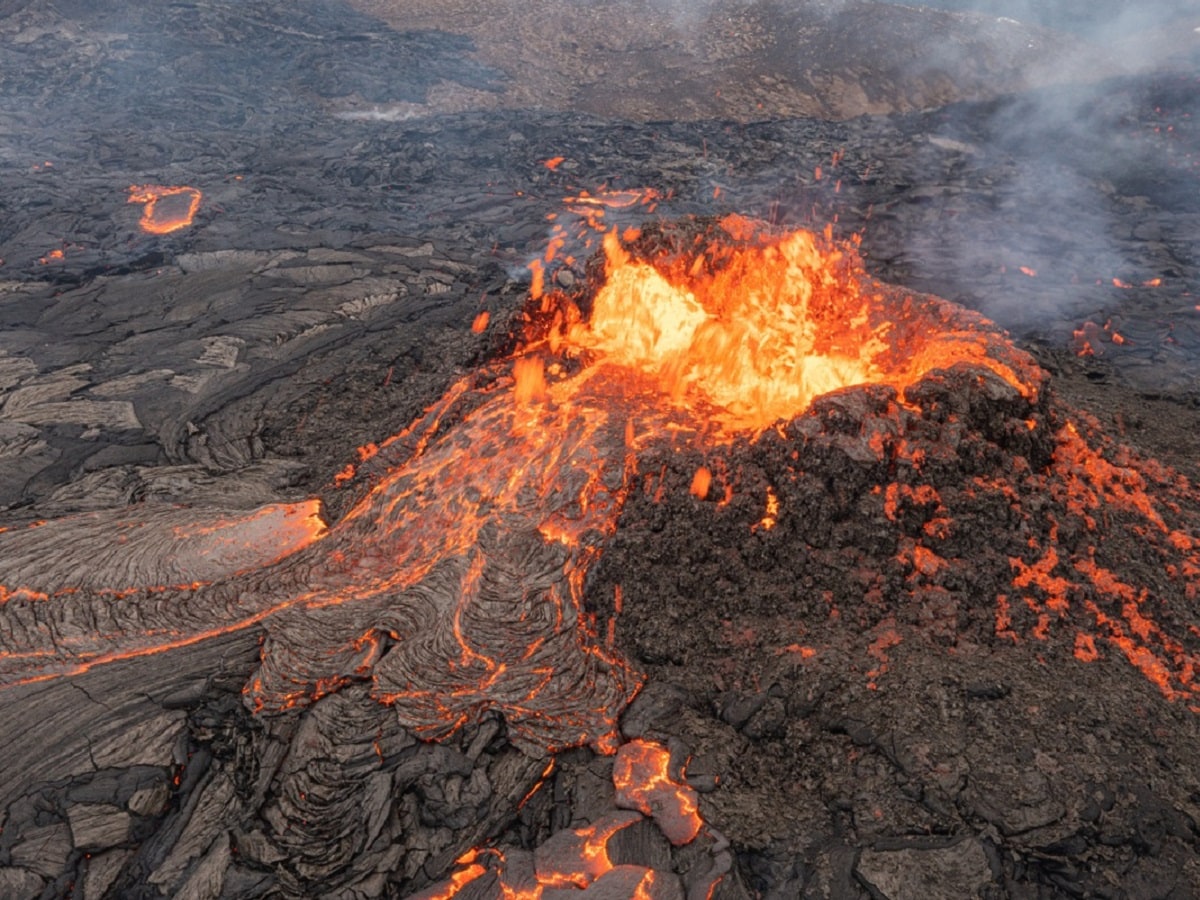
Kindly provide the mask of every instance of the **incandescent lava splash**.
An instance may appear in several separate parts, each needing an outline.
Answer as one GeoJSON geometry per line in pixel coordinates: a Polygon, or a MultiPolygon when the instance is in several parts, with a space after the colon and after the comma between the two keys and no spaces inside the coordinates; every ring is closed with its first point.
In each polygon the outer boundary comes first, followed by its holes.
{"type": "MultiPolygon", "coordinates": [[[[640,687],[641,677],[615,648],[619,600],[608,620],[587,603],[589,573],[614,535],[629,496],[661,493],[644,461],[650,452],[710,453],[817,430],[878,468],[937,469],[937,448],[915,452],[902,421],[938,421],[943,436],[963,427],[937,390],[949,371],[971,396],[1010,408],[1004,440],[1041,449],[1029,456],[1042,471],[1077,469],[1076,488],[1061,480],[1067,503],[1102,502],[1127,475],[1096,475],[1087,445],[1052,427],[1040,368],[982,317],[950,304],[880,286],[864,274],[854,249],[825,234],[777,231],[737,216],[608,235],[587,287],[570,293],[533,290],[517,352],[457,382],[407,430],[360,452],[361,464],[339,473],[336,481],[363,494],[342,519],[327,526],[301,509],[302,525],[278,543],[263,528],[210,526],[222,534],[243,534],[249,546],[224,571],[192,574],[185,556],[167,572],[147,550],[113,582],[77,584],[70,578],[108,539],[96,515],[68,541],[76,519],[41,532],[17,528],[0,539],[0,687],[64,676],[113,660],[166,650],[256,625],[266,632],[259,666],[244,689],[247,706],[268,715],[306,704],[358,681],[422,738],[438,739],[492,711],[504,715],[512,742],[533,755],[586,743],[609,753],[617,747],[616,718],[640,687]],[[870,432],[838,420],[839,398],[863,396],[884,413],[870,432]],[[294,549],[281,559],[269,549],[282,544],[294,549]]],[[[1165,668],[1168,696],[1191,696],[1191,669],[1180,675],[1187,651],[1139,612],[1136,620],[1106,611],[1088,594],[1101,635],[1119,646],[1139,635],[1158,644],[1124,651],[1143,670],[1165,668]]],[[[1014,590],[1053,619],[1074,588],[1059,581],[1058,559],[1013,557],[1014,590]]],[[[880,484],[879,502],[894,524],[915,504],[935,518],[937,492],[880,484]]],[[[785,472],[761,497],[767,512],[753,528],[777,536],[789,514],[785,472]]],[[[1077,583],[1131,594],[1125,607],[1141,603],[1099,565],[1080,559],[1068,564],[1077,583]]],[[[1198,540],[1164,524],[1180,575],[1197,570],[1198,540]]],[[[707,470],[692,480],[693,502],[736,491],[735,479],[707,470]]],[[[188,509],[155,512],[155,534],[173,535],[190,526],[188,509]]],[[[916,570],[937,573],[939,556],[915,542],[906,549],[916,570]]],[[[898,640],[883,635],[876,649],[882,654],[898,640]]]]}
{"type": "Polygon", "coordinates": [[[708,231],[692,235],[692,247],[674,245],[680,238],[646,236],[651,259],[634,259],[613,230],[605,235],[605,279],[592,300],[587,317],[565,299],[547,339],[552,351],[593,351],[606,362],[653,377],[674,406],[691,406],[713,421],[726,437],[753,435],[802,413],[816,397],[847,387],[871,383],[888,385],[901,392],[931,370],[970,362],[990,369],[1033,400],[1043,379],[1034,363],[1000,336],[989,323],[966,312],[910,299],[889,303],[865,276],[853,245],[838,246],[829,227],[822,236],[803,230],[776,233],[740,216],[727,216],[708,231]]]}

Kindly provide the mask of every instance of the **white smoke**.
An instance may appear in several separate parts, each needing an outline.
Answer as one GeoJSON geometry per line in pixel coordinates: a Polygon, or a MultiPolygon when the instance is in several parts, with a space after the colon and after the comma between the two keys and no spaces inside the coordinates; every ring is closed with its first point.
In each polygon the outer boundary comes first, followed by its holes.
{"type": "MultiPolygon", "coordinates": [[[[963,23],[976,22],[979,32],[1006,27],[1026,40],[1048,42],[1030,53],[1023,86],[995,102],[952,107],[928,117],[927,150],[917,155],[926,190],[943,179],[948,188],[944,199],[934,194],[934,212],[911,221],[934,222],[938,227],[914,228],[905,239],[905,253],[917,282],[934,291],[959,292],[958,298],[1016,330],[1061,323],[1085,310],[1114,302],[1113,279],[1137,283],[1163,275],[1130,238],[1130,222],[1158,215],[1153,184],[1164,179],[1162,157],[1165,138],[1148,125],[1156,109],[1133,76],[1195,72],[1200,56],[1200,13],[1194,2],[1110,0],[929,0],[930,5],[964,15],[963,23]],[[956,172],[973,172],[964,183],[956,172]]],[[[951,46],[929,54],[922,63],[952,67],[965,63],[951,46]]]]}

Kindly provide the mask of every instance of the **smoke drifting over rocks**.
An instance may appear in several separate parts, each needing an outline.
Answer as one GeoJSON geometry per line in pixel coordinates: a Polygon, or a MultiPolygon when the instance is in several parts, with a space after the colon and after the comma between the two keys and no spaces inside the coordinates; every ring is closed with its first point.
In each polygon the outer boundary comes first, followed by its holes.
{"type": "MultiPolygon", "coordinates": [[[[1184,3],[1074,2],[1030,3],[944,0],[930,5],[944,9],[1003,17],[1007,24],[1031,23],[1058,31],[1043,38],[1057,45],[1060,51],[1030,62],[1028,84],[1062,86],[1017,92],[959,116],[952,107],[935,116],[927,162],[933,171],[954,152],[970,155],[974,164],[988,166],[1005,187],[1008,227],[981,231],[960,220],[936,236],[925,230],[912,233],[911,258],[921,260],[944,254],[956,259],[962,271],[978,271],[997,259],[1016,272],[1023,266],[1054,285],[1035,305],[1016,298],[996,297],[981,304],[987,313],[1009,324],[1047,322],[1062,312],[1055,304],[1071,302],[1059,284],[1110,283],[1113,278],[1135,285],[1161,277],[1189,258],[1187,227],[1177,231],[1169,211],[1156,232],[1166,238],[1160,258],[1151,267],[1140,252],[1131,253],[1121,206],[1141,202],[1178,208],[1172,198],[1196,193],[1198,168],[1188,140],[1178,144],[1177,129],[1191,129],[1196,112],[1195,75],[1200,69],[1200,35],[1184,25],[1200,25],[1200,15],[1184,3]],[[1156,90],[1120,77],[1146,68],[1176,72],[1156,90]]],[[[934,46],[932,58],[950,67],[956,64],[953,47],[934,46]]],[[[957,196],[941,201],[946,213],[956,215],[957,196]]]]}

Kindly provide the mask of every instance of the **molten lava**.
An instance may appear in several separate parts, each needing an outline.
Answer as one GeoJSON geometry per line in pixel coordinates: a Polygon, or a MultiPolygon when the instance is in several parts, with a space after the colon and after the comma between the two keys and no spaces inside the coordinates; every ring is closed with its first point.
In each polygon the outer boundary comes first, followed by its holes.
{"type": "MultiPolygon", "coordinates": [[[[853,245],[805,231],[778,231],[739,217],[675,226],[609,227],[604,214],[654,202],[646,193],[571,198],[583,227],[604,227],[604,258],[574,290],[545,290],[552,265],[569,260],[564,229],[537,263],[523,333],[513,354],[459,380],[407,430],[359,450],[359,460],[332,476],[336,488],[360,492],[345,517],[326,527],[316,503],[271,506],[239,517],[162,507],[101,513],[0,533],[0,688],[71,675],[116,660],[164,651],[257,626],[264,632],[259,666],[242,690],[247,707],[264,715],[284,713],[357,682],[416,736],[434,741],[499,713],[511,744],[535,756],[582,744],[613,754],[621,812],[545,842],[529,875],[466,856],[460,871],[425,895],[442,900],[488,886],[510,900],[529,900],[570,889],[639,897],[673,896],[652,871],[612,864],[609,839],[649,815],[672,843],[687,843],[703,829],[694,792],[673,772],[667,750],[638,742],[620,746],[618,719],[643,680],[617,650],[616,631],[639,599],[629,584],[613,586],[612,619],[601,622],[584,589],[631,496],[657,505],[673,489],[672,509],[717,516],[744,490],[730,461],[736,448],[763,451],[743,533],[760,546],[790,540],[841,565],[858,560],[855,591],[865,610],[848,630],[828,593],[828,626],[859,642],[858,674],[869,689],[882,690],[925,624],[951,642],[966,604],[988,603],[983,619],[995,644],[1061,640],[1081,663],[1096,663],[1114,649],[1170,699],[1200,711],[1200,629],[1164,599],[1195,601],[1200,580],[1200,536],[1183,508],[1200,509],[1196,488],[1162,466],[1133,458],[1045,399],[1045,373],[982,317],[939,300],[880,286],[864,274],[853,245]],[[823,515],[824,497],[800,510],[807,468],[842,519],[861,518],[868,528],[829,548],[809,540],[805,517],[823,515]],[[1146,552],[1133,569],[1105,541],[1119,528],[1135,535],[1146,552]],[[666,463],[640,470],[649,455],[688,454],[686,479],[669,482],[666,463]],[[984,562],[995,579],[983,593],[965,589],[984,562]],[[916,597],[927,622],[903,606],[916,597]]],[[[147,204],[142,226],[164,233],[192,221],[200,191],[146,187],[134,190],[130,200],[147,204]],[[183,203],[178,215],[158,202],[183,203]]],[[[823,661],[832,644],[815,638],[818,624],[790,620],[765,658],[823,661]]],[[[473,331],[488,330],[488,312],[478,313],[473,331]]],[[[746,628],[743,653],[760,639],[746,628]]]]}
{"type": "Polygon", "coordinates": [[[672,776],[669,751],[661,746],[641,740],[635,740],[623,745],[618,751],[614,763],[613,780],[617,790],[617,805],[624,808],[633,808],[653,818],[671,843],[678,846],[691,842],[699,833],[703,823],[698,811],[698,797],[693,789],[672,776]]]}
{"type": "MultiPolygon", "coordinates": [[[[643,822],[643,815],[651,817],[663,835],[676,847],[696,840],[704,824],[697,810],[696,791],[672,778],[669,751],[663,746],[642,739],[623,744],[614,760],[613,779],[616,806],[624,808],[580,827],[559,830],[536,848],[532,866],[514,866],[512,855],[497,847],[471,851],[455,862],[460,868],[444,881],[417,894],[412,900],[452,900],[466,885],[488,877],[488,869],[479,862],[487,854],[494,870],[494,887],[483,896],[495,896],[502,900],[542,900],[578,890],[604,897],[628,897],[640,900],[681,897],[678,882],[670,873],[617,863],[610,857],[609,844],[621,831],[643,822]]],[[[722,877],[719,872],[712,882],[713,889],[722,877]]]]}
{"type": "MultiPolygon", "coordinates": [[[[507,716],[513,741],[534,751],[586,743],[612,751],[616,715],[639,687],[639,677],[611,652],[583,602],[584,578],[615,528],[640,452],[654,442],[714,446],[799,414],[821,391],[873,379],[904,386],[929,369],[965,360],[988,366],[1028,395],[1037,391],[1036,367],[968,314],[908,302],[899,309],[883,308],[864,279],[851,248],[836,248],[829,235],[769,232],[742,218],[729,218],[683,249],[661,245],[649,261],[635,259],[613,234],[606,238],[607,270],[589,319],[581,315],[582,296],[548,295],[530,313],[529,336],[514,358],[459,382],[413,427],[362,454],[380,472],[373,487],[341,521],[268,569],[213,582],[183,572],[140,586],[146,594],[180,590],[179,615],[162,622],[170,641],[140,618],[135,601],[112,611],[105,631],[65,642],[31,625],[45,614],[27,607],[63,585],[35,566],[7,591],[3,613],[21,623],[0,661],[9,680],[51,677],[124,656],[161,650],[264,622],[267,632],[261,669],[246,687],[253,709],[281,710],[313,700],[353,680],[370,680],[378,700],[396,706],[402,721],[427,738],[443,735],[493,709],[507,716]],[[295,586],[264,590],[260,583],[295,586]]],[[[84,620],[81,610],[95,600],[84,593],[57,594],[50,605],[66,621],[84,620]]],[[[579,201],[588,213],[610,207],[586,197],[579,201]]],[[[613,200],[615,207],[635,205],[639,194],[613,200]]],[[[336,476],[351,483],[354,468],[336,476]]]]}
{"type": "MultiPolygon", "coordinates": [[[[1025,409],[1007,432],[1014,441],[1051,440],[1043,411],[1035,411],[1046,375],[983,318],[942,301],[883,288],[865,276],[853,245],[805,231],[783,232],[732,215],[718,222],[606,231],[604,271],[575,291],[532,292],[524,338],[514,355],[460,380],[408,430],[368,448],[334,480],[363,494],[347,515],[326,530],[316,516],[267,517],[259,527],[221,531],[259,549],[278,528],[283,558],[253,550],[214,574],[187,563],[172,569],[145,563],[138,583],[122,582],[121,604],[108,604],[100,585],[80,589],[52,566],[16,564],[0,542],[0,679],[9,684],[70,674],[104,662],[168,649],[259,624],[266,630],[261,665],[244,689],[249,707],[269,714],[308,704],[350,682],[364,682],[416,734],[434,740],[496,711],[506,718],[511,742],[533,754],[586,743],[608,753],[616,749],[616,718],[640,687],[641,677],[614,651],[616,619],[602,627],[585,603],[585,579],[615,530],[631,488],[649,486],[657,473],[639,473],[639,461],[651,447],[685,448],[707,460],[691,477],[692,504],[730,504],[736,484],[719,457],[728,447],[832,423],[840,396],[869,396],[887,412],[864,433],[843,438],[861,458],[901,467],[913,484],[878,485],[878,506],[896,530],[922,509],[922,532],[900,540],[897,561],[913,581],[937,582],[958,564],[937,549],[954,527],[934,486],[918,483],[927,461],[936,464],[943,448],[917,447],[903,434],[902,415],[950,434],[961,425],[937,393],[945,372],[955,372],[963,393],[1025,409]],[[78,633],[97,607],[105,611],[103,631],[78,633]],[[823,418],[800,415],[825,396],[823,418]]],[[[1039,639],[1080,600],[1097,631],[1081,638],[1085,658],[1098,638],[1110,642],[1172,697],[1194,700],[1193,660],[1183,643],[1152,622],[1144,593],[1118,580],[1102,561],[1034,546],[1010,557],[1013,597],[997,596],[997,632],[1015,634],[1019,602],[1038,618],[1031,632],[1039,639]]],[[[1200,539],[1166,524],[1126,470],[1098,468],[1089,448],[1063,430],[1053,468],[1038,474],[1082,523],[1105,503],[1130,506],[1173,557],[1174,577],[1194,579],[1200,570],[1200,539]]],[[[747,529],[776,539],[790,514],[780,481],[755,497],[762,516],[747,529]]],[[[606,227],[604,212],[653,203],[651,194],[573,197],[580,219],[606,227]]],[[[871,686],[889,671],[888,651],[904,639],[888,619],[870,631],[871,686]]],[[[189,218],[200,198],[195,189],[145,189],[133,193],[157,228],[169,225],[154,203],[181,196],[189,218]]],[[[48,538],[41,556],[61,553],[48,538]]]]}
{"type": "Polygon", "coordinates": [[[198,189],[187,186],[130,185],[128,203],[143,203],[143,211],[139,224],[143,231],[154,234],[166,234],[192,225],[203,195],[198,189]]]}
{"type": "Polygon", "coordinates": [[[814,398],[845,387],[870,383],[890,384],[900,392],[931,370],[969,361],[988,367],[1026,394],[1035,393],[1040,380],[1027,361],[1005,351],[1000,340],[980,323],[965,321],[966,327],[930,328],[914,305],[892,310],[872,289],[851,246],[838,246],[828,228],[823,236],[802,230],[777,234],[741,217],[731,216],[697,249],[648,261],[634,259],[613,230],[605,234],[606,276],[586,318],[568,302],[550,338],[551,350],[593,351],[609,362],[653,378],[673,403],[693,406],[717,423],[725,436],[756,434],[780,420],[789,420],[807,409],[814,398]]]}

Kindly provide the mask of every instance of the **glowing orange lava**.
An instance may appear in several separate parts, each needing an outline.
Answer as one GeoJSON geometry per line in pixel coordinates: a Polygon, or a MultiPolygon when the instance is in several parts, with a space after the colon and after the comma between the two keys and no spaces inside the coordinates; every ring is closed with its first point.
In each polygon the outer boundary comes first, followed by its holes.
{"type": "MultiPolygon", "coordinates": [[[[672,875],[637,866],[615,864],[609,853],[609,842],[622,830],[643,821],[642,815],[651,816],[661,832],[675,846],[687,845],[697,837],[704,825],[697,808],[697,793],[671,776],[670,752],[659,744],[638,739],[625,744],[617,752],[612,775],[616,804],[624,810],[609,814],[589,824],[556,832],[535,850],[533,872],[512,873],[508,856],[500,847],[469,851],[456,862],[460,868],[444,881],[416,895],[421,900],[448,900],[459,895],[460,889],[484,875],[487,870],[479,862],[485,853],[493,859],[499,900],[537,900],[579,890],[595,891],[597,896],[628,897],[637,900],[654,900],[681,896],[672,875]]],[[[721,880],[719,873],[712,886],[721,880]]]]}
{"type": "MultiPolygon", "coordinates": [[[[614,621],[602,632],[583,604],[585,578],[617,521],[644,447],[664,442],[703,448],[752,437],[776,421],[792,419],[823,391],[876,380],[902,388],[932,368],[968,361],[988,367],[1028,395],[1036,394],[1040,378],[984,321],[936,304],[883,305],[851,247],[806,231],[782,232],[733,216],[700,235],[684,252],[637,259],[613,229],[606,234],[607,276],[586,318],[574,298],[559,291],[532,299],[525,342],[513,356],[458,382],[410,430],[359,450],[360,462],[376,460],[378,479],[344,518],[323,532],[312,518],[279,546],[292,552],[279,563],[309,573],[292,591],[269,595],[205,577],[180,578],[138,588],[147,595],[191,582],[180,603],[210,612],[204,625],[181,628],[164,613],[163,634],[138,621],[135,601],[114,610],[111,627],[81,646],[60,646],[37,630],[0,655],[0,669],[25,680],[76,672],[93,664],[168,649],[263,622],[267,631],[260,669],[244,689],[251,709],[274,712],[310,702],[354,680],[371,680],[375,698],[396,708],[401,721],[421,736],[436,740],[492,709],[506,716],[512,741],[535,752],[587,743],[605,752],[615,750],[615,718],[642,681],[612,649],[614,621]]],[[[585,229],[615,211],[648,209],[656,195],[633,191],[571,198],[585,229]]],[[[30,607],[43,584],[28,581],[10,587],[4,614],[31,621],[45,614],[30,607]]],[[[68,621],[94,600],[56,595],[52,613],[68,621]]],[[[693,481],[693,493],[707,500],[715,476],[704,466],[693,481]]],[[[768,493],[763,530],[782,513],[768,493]]],[[[352,483],[359,469],[351,464],[333,478],[338,485],[352,483]]],[[[733,488],[725,476],[717,503],[729,503],[733,488]]],[[[623,226],[628,241],[642,240],[641,229],[623,226]]]]}
{"type": "MultiPolygon", "coordinates": [[[[619,747],[617,718],[641,687],[642,678],[617,651],[614,631],[626,600],[618,584],[606,632],[584,600],[588,573],[614,532],[630,489],[661,500],[667,468],[639,471],[643,450],[683,447],[704,461],[678,489],[693,508],[728,505],[735,489],[720,455],[733,441],[790,440],[787,426],[823,395],[861,385],[881,385],[888,419],[878,432],[836,435],[880,473],[869,496],[879,528],[895,535],[895,557],[877,562],[899,568],[906,586],[933,596],[978,561],[943,547],[956,526],[954,511],[978,490],[1007,502],[1024,538],[999,558],[1007,577],[995,599],[994,634],[1006,642],[1047,641],[1063,626],[1076,660],[1091,664],[1116,649],[1166,696],[1200,710],[1195,641],[1172,633],[1151,589],[1118,573],[1103,544],[1111,515],[1151,547],[1161,589],[1200,600],[1200,538],[1163,496],[1195,489],[1163,468],[1129,458],[1035,405],[1047,376],[985,319],[941,301],[883,288],[865,275],[854,244],[804,230],[780,231],[735,215],[674,233],[609,221],[617,212],[651,210],[657,194],[629,191],[568,198],[582,228],[603,231],[604,279],[572,293],[552,287],[551,266],[572,260],[563,225],[534,263],[525,330],[513,354],[457,381],[405,431],[364,447],[332,480],[361,490],[346,516],[326,528],[316,503],[272,506],[238,519],[171,525],[170,545],[182,559],[174,579],[157,585],[16,583],[0,589],[0,687],[72,674],[97,664],[182,646],[260,623],[264,631],[260,666],[242,689],[248,708],[269,715],[302,706],[357,681],[419,738],[436,740],[486,716],[503,715],[509,742],[532,755],[585,744],[616,757],[613,775],[619,804],[634,809],[553,836],[540,847],[533,878],[509,882],[498,849],[463,856],[458,873],[418,896],[440,900],[486,887],[508,900],[594,889],[604,878],[632,897],[656,897],[654,872],[614,865],[607,849],[612,836],[649,815],[673,844],[690,842],[702,829],[695,792],[673,771],[668,750],[639,740],[619,747]],[[988,390],[1016,412],[1004,439],[1041,442],[1041,462],[1005,471],[1006,460],[960,485],[944,472],[937,486],[925,481],[939,446],[910,449],[917,432],[883,432],[903,414],[953,438],[967,431],[957,412],[912,398],[954,369],[968,378],[966,404],[988,390]],[[154,600],[167,593],[188,615],[147,629],[136,593],[154,600]],[[84,620],[98,598],[105,601],[106,630],[60,641],[56,626],[84,620]],[[258,588],[246,591],[236,577],[253,570],[258,588]]],[[[905,616],[890,608],[861,633],[866,687],[883,691],[893,662],[913,646],[905,616]]],[[[142,228],[162,234],[191,223],[202,195],[194,188],[131,187],[130,202],[145,203],[142,228]]],[[[755,531],[765,543],[795,527],[781,471],[776,484],[755,486],[755,531]]],[[[37,532],[55,535],[53,523],[0,535],[0,562],[37,532]]],[[[1088,353],[1124,338],[1090,323],[1079,338],[1088,353]]],[[[781,640],[778,653],[821,662],[826,650],[781,640]]],[[[480,311],[471,328],[487,331],[489,313],[480,311]]]]}
{"type": "MultiPolygon", "coordinates": [[[[685,447],[707,461],[695,469],[689,490],[699,500],[727,505],[735,489],[719,455],[733,441],[753,441],[797,417],[822,394],[864,384],[894,387],[893,410],[916,410],[904,393],[933,371],[965,368],[982,391],[989,379],[1033,404],[1047,376],[985,319],[944,302],[883,288],[865,275],[853,243],[802,230],[783,231],[737,216],[671,231],[610,221],[622,209],[641,215],[657,200],[653,193],[632,191],[568,198],[582,228],[604,230],[604,280],[573,293],[544,287],[560,279],[534,279],[524,333],[515,354],[458,381],[411,428],[358,452],[377,472],[346,516],[327,529],[308,509],[190,537],[227,561],[199,578],[190,561],[173,580],[137,588],[147,595],[176,590],[180,603],[203,614],[147,630],[133,601],[112,607],[112,625],[80,646],[55,643],[44,616],[77,621],[92,600],[21,580],[0,591],[0,615],[34,624],[9,646],[0,621],[0,681],[55,677],[111,660],[168,649],[260,623],[267,631],[260,668],[245,686],[246,703],[256,711],[277,712],[308,703],[353,681],[370,682],[373,697],[394,707],[401,722],[423,738],[438,739],[489,713],[504,715],[513,744],[535,753],[588,743],[604,753],[617,750],[616,717],[641,686],[641,676],[615,651],[617,620],[600,623],[584,604],[586,576],[614,532],[631,485],[659,497],[662,474],[638,471],[640,453],[652,446],[685,447]],[[238,546],[258,547],[249,564],[291,566],[278,593],[248,591],[221,578],[244,570],[238,546]],[[279,536],[275,554],[262,553],[263,534],[279,536]]],[[[1115,647],[1171,697],[1196,701],[1192,656],[1151,619],[1145,591],[1119,582],[1100,557],[1059,552],[1051,541],[1007,554],[1012,590],[997,599],[996,630],[1007,639],[1042,638],[1071,608],[1088,610],[1097,634],[1081,638],[1081,659],[1101,642],[1115,647]]],[[[1170,527],[1131,469],[1107,464],[1066,428],[1057,435],[1051,493],[1090,532],[1106,506],[1121,506],[1174,556],[1172,578],[1197,582],[1200,540],[1170,527]]],[[[920,532],[900,539],[896,559],[911,582],[935,582],[963,562],[937,550],[954,523],[937,488],[920,482],[924,450],[903,460],[913,484],[878,485],[880,516],[899,529],[908,511],[922,510],[920,532]]],[[[906,633],[891,619],[869,631],[867,683],[878,687],[906,633]]],[[[778,535],[789,512],[772,486],[766,486],[756,531],[778,535]]],[[[872,432],[861,449],[879,462],[904,456],[903,440],[872,432]]],[[[198,190],[143,188],[130,198],[147,204],[178,195],[193,214],[198,190]]],[[[535,273],[570,257],[561,224],[535,273]]],[[[353,484],[361,469],[353,463],[334,476],[336,485],[353,484]]],[[[1023,413],[1013,428],[1023,433],[1047,428],[1023,413]]]]}
{"type": "Polygon", "coordinates": [[[551,350],[567,348],[601,354],[607,361],[652,377],[673,403],[708,409],[726,436],[757,433],[780,420],[789,420],[805,410],[816,397],[844,387],[872,383],[890,384],[901,391],[931,370],[967,361],[987,366],[1027,395],[1036,392],[1039,379],[996,350],[999,342],[986,329],[917,327],[905,318],[916,311],[886,309],[866,278],[852,245],[838,245],[828,228],[823,236],[803,230],[777,233],[743,217],[731,216],[721,222],[723,233],[683,258],[649,262],[633,258],[614,230],[605,234],[606,278],[587,317],[566,304],[558,330],[550,335],[551,350]]]}
{"type": "Polygon", "coordinates": [[[703,824],[698,811],[698,797],[693,789],[672,777],[670,770],[670,753],[665,747],[642,740],[635,740],[623,745],[618,751],[614,764],[613,781],[617,791],[618,806],[634,808],[653,818],[671,843],[677,846],[687,844],[697,836],[703,824]]]}
{"type": "Polygon", "coordinates": [[[166,234],[192,225],[203,195],[198,189],[187,186],[167,186],[147,184],[138,186],[130,186],[128,203],[143,203],[143,211],[139,224],[143,231],[154,234],[166,234]]]}

